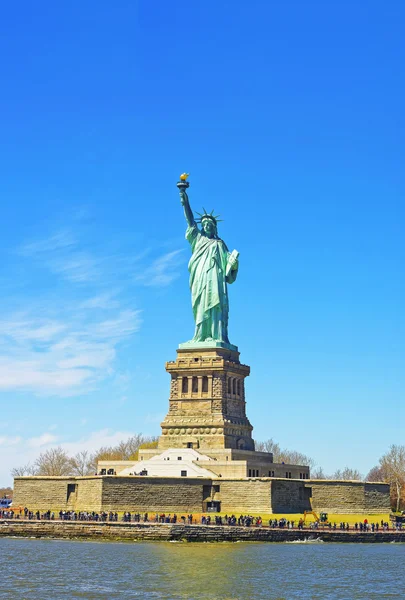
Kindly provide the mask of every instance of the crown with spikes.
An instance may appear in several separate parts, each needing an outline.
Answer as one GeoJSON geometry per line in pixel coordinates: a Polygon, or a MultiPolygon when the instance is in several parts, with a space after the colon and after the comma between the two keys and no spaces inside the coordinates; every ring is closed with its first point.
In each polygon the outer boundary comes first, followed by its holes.
{"type": "Polygon", "coordinates": [[[222,221],[222,219],[217,218],[221,215],[214,215],[214,210],[212,210],[210,214],[206,211],[204,207],[203,208],[204,213],[202,214],[197,212],[195,213],[199,215],[199,217],[200,218],[196,219],[196,222],[201,224],[204,219],[208,219],[212,220],[215,224],[222,221]]]}

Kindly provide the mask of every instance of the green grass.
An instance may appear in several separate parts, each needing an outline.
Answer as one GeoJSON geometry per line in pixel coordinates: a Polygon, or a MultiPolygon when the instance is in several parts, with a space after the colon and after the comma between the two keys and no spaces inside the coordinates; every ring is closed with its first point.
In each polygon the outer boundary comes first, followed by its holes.
{"type": "MultiPolygon", "coordinates": [[[[382,520],[389,523],[389,513],[368,515],[363,513],[355,514],[336,514],[328,513],[328,520],[329,522],[338,524],[342,522],[349,523],[349,525],[353,525],[357,522],[363,522],[366,518],[369,523],[380,523],[382,520]]],[[[261,516],[264,525],[268,525],[269,519],[276,519],[278,520],[284,518],[288,521],[293,521],[296,526],[299,520],[305,517],[303,513],[288,514],[284,513],[280,514],[267,514],[251,513],[247,511],[242,514],[249,514],[254,517],[261,516]]],[[[240,514],[239,512],[222,513],[201,513],[206,515],[210,514],[213,519],[216,516],[222,516],[234,514],[238,518],[240,514]]],[[[306,519],[306,524],[308,524],[315,521],[313,515],[308,515],[306,519]]],[[[196,518],[199,523],[201,519],[201,514],[195,514],[192,518],[196,518]]],[[[177,515],[180,516],[182,512],[177,515]]]]}

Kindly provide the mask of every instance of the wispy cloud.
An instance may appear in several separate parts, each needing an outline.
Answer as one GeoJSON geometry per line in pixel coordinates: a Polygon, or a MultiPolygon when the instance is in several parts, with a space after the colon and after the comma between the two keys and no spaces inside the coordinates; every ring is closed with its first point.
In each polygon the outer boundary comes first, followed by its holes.
{"type": "Polygon", "coordinates": [[[110,292],[106,293],[102,293],[98,295],[89,298],[82,302],[80,305],[81,308],[90,310],[97,309],[110,309],[119,307],[119,302],[116,298],[117,292],[110,292]]]}
{"type": "Polygon", "coordinates": [[[0,445],[1,447],[5,447],[14,446],[18,444],[23,440],[20,436],[0,436],[0,445]]]}
{"type": "Polygon", "coordinates": [[[100,269],[99,262],[86,253],[82,252],[71,253],[71,256],[67,258],[57,258],[48,260],[48,265],[52,272],[59,275],[72,282],[80,283],[94,281],[100,277],[100,269]]]}
{"type": "Polygon", "coordinates": [[[61,315],[59,320],[43,322],[34,315],[22,318],[10,318],[0,323],[0,390],[29,390],[35,393],[83,393],[112,372],[117,347],[120,343],[138,330],[141,322],[139,311],[123,310],[115,318],[94,320],[88,323],[80,313],[61,315]]]}
{"type": "Polygon", "coordinates": [[[0,452],[8,459],[0,461],[0,481],[2,485],[8,485],[12,484],[12,479],[10,473],[12,468],[34,463],[41,453],[52,447],[61,446],[71,457],[83,450],[87,450],[90,454],[103,446],[113,446],[133,435],[133,431],[115,431],[108,429],[101,429],[81,436],[69,441],[64,441],[64,439],[45,432],[35,437],[23,438],[19,436],[14,437],[0,436],[0,452]]]}
{"type": "Polygon", "coordinates": [[[48,445],[53,444],[57,441],[58,437],[54,435],[49,433],[45,433],[37,437],[33,437],[27,440],[27,446],[31,447],[32,448],[41,448],[48,445]]]}
{"type": "Polygon", "coordinates": [[[2,338],[9,338],[17,343],[23,343],[28,341],[35,342],[46,342],[51,340],[66,329],[66,325],[60,322],[56,322],[48,319],[39,320],[39,319],[32,320],[27,313],[18,313],[5,320],[0,320],[0,345],[2,338]]]}
{"type": "Polygon", "coordinates": [[[94,251],[90,253],[88,244],[85,252],[81,246],[79,235],[65,228],[44,239],[32,240],[18,249],[19,255],[48,272],[54,279],[46,278],[44,291],[36,306],[35,302],[20,300],[19,305],[24,307],[21,311],[3,310],[0,320],[0,392],[8,390],[27,391],[37,394],[66,395],[81,394],[94,389],[108,376],[118,377],[115,372],[118,346],[138,331],[141,323],[141,311],[128,307],[128,289],[132,306],[135,285],[160,287],[168,285],[178,277],[185,258],[182,250],[174,250],[161,255],[150,263],[151,248],[129,253],[124,251],[108,254],[94,251]]]}
{"type": "Polygon", "coordinates": [[[183,250],[175,250],[164,254],[152,262],[152,264],[144,270],[144,272],[137,278],[140,280],[147,286],[163,287],[168,285],[180,276],[180,269],[184,262],[183,254],[183,250]]]}
{"type": "Polygon", "coordinates": [[[60,444],[71,456],[82,450],[86,450],[90,452],[93,452],[103,446],[113,446],[133,435],[134,431],[114,431],[106,428],[101,430],[92,432],[73,441],[67,442],[63,442],[60,444]]]}
{"type": "Polygon", "coordinates": [[[60,276],[69,281],[78,283],[83,282],[94,281],[100,274],[98,262],[94,257],[80,249],[79,243],[76,237],[68,230],[62,230],[47,238],[33,241],[19,248],[19,253],[26,257],[29,257],[37,263],[47,268],[53,273],[60,276]]]}
{"type": "Polygon", "coordinates": [[[32,257],[41,255],[42,254],[51,253],[63,249],[75,246],[77,242],[75,238],[70,231],[62,230],[47,238],[34,241],[21,246],[19,250],[21,254],[32,257]]]}
{"type": "MultiPolygon", "coordinates": [[[[8,390],[27,391],[37,394],[63,395],[84,393],[96,387],[102,380],[114,373],[118,346],[133,335],[139,329],[141,321],[140,311],[128,308],[120,289],[116,289],[117,274],[112,265],[115,260],[99,251],[83,251],[78,234],[66,228],[43,239],[33,240],[19,247],[17,253],[26,263],[35,265],[49,274],[45,279],[38,277],[39,285],[32,288],[34,297],[20,298],[18,304],[23,306],[23,310],[2,310],[0,321],[0,392],[8,390]],[[41,288],[42,280],[46,284],[41,288]]],[[[124,254],[116,256],[116,262],[122,270],[124,263],[124,254]]]]}

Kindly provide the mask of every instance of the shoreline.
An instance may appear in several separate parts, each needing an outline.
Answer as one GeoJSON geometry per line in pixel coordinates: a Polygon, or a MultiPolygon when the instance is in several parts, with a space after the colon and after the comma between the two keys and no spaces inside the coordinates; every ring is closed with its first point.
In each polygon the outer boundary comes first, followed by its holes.
{"type": "Polygon", "coordinates": [[[5,520],[0,523],[0,537],[25,537],[43,539],[49,538],[56,539],[120,541],[167,541],[202,542],[222,542],[257,541],[274,543],[300,541],[310,538],[319,538],[325,542],[354,543],[389,543],[394,542],[405,543],[405,531],[390,531],[368,532],[349,531],[322,529],[282,529],[266,527],[252,527],[221,525],[199,525],[175,524],[108,522],[46,521],[31,521],[5,520]]]}

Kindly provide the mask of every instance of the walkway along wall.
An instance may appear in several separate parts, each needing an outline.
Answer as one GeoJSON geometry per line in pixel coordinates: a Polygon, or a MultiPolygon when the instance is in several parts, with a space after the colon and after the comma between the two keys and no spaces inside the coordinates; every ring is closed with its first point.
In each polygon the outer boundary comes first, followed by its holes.
{"type": "MultiPolygon", "coordinates": [[[[266,527],[208,526],[173,524],[115,523],[83,523],[64,521],[16,521],[0,524],[0,536],[13,536],[47,538],[82,539],[90,539],[118,541],[167,541],[174,540],[192,542],[256,541],[269,542],[284,542],[307,538],[315,532],[284,529],[273,529],[266,527]]],[[[385,531],[363,533],[352,531],[319,530],[314,535],[326,542],[360,542],[364,543],[393,542],[405,542],[405,532],[385,531]]]]}

